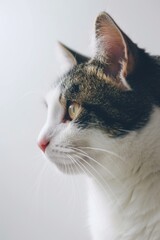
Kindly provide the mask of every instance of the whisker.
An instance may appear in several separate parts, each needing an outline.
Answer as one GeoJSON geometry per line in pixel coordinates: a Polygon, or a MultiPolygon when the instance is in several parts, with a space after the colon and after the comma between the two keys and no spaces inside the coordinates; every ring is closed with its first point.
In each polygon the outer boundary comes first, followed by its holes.
{"type": "MultiPolygon", "coordinates": [[[[126,161],[124,161],[126,160],[114,152],[107,149],[100,148],[96,147],[84,146],[79,146],[78,144],[78,149],[82,149],[80,150],[85,149],[99,151],[110,154],[111,155],[121,160],[123,161],[121,162],[125,162],[124,163],[129,165],[130,164],[126,161]]],[[[80,140],[76,139],[76,143],[77,142],[80,140]]],[[[73,147],[70,145],[68,145],[68,147],[73,147]]]]}
{"type": "MultiPolygon", "coordinates": [[[[74,174],[75,176],[75,171],[72,165],[70,167],[71,178],[72,180],[72,196],[73,196],[72,200],[73,204],[71,204],[72,208],[72,213],[74,213],[74,208],[76,207],[75,203],[77,202],[76,199],[77,199],[76,196],[76,191],[78,188],[76,186],[76,182],[74,180],[76,179],[73,179],[74,174]]],[[[75,168],[75,165],[77,167],[74,161],[70,159],[72,162],[75,168]]]]}
{"type": "Polygon", "coordinates": [[[132,130],[133,131],[130,130],[118,128],[119,131],[129,133],[134,131],[132,130]]]}
{"type": "Polygon", "coordinates": [[[65,160],[63,158],[64,168],[64,173],[67,174],[67,170],[65,160]]]}
{"type": "Polygon", "coordinates": [[[17,104],[21,103],[21,101],[25,99],[27,97],[33,94],[36,95],[37,95],[41,98],[43,99],[43,93],[39,91],[31,91],[33,90],[29,91],[25,93],[17,99],[17,100],[13,103],[17,105],[17,104]]]}
{"type": "Polygon", "coordinates": [[[115,153],[111,151],[104,149],[100,148],[88,147],[86,146],[82,147],[84,146],[80,147],[80,146],[77,148],[82,149],[86,149],[98,151],[104,152],[114,156],[115,157],[121,160],[126,164],[128,164],[128,162],[126,161],[121,157],[115,153]]]}
{"type": "Polygon", "coordinates": [[[115,176],[112,174],[113,173],[109,171],[106,167],[96,160],[90,156],[84,151],[78,148],[74,148],[74,147],[71,149],[77,150],[79,154],[86,157],[94,162],[108,172],[110,176],[112,176],[115,180],[115,176]]]}
{"type": "MultiPolygon", "coordinates": [[[[106,194],[108,197],[108,193],[102,184],[91,171],[84,166],[85,165],[81,163],[83,162],[77,161],[73,158],[73,157],[68,154],[69,156],[69,158],[74,159],[75,162],[84,173],[88,175],[88,174],[94,178],[97,183],[103,190],[106,194]]],[[[114,196],[114,195],[111,189],[110,190],[112,195],[114,196]]],[[[107,184],[106,182],[105,184],[107,184]]]]}
{"type": "MultiPolygon", "coordinates": [[[[77,157],[87,164],[92,170],[93,168],[93,170],[97,175],[99,178],[99,180],[98,180],[101,184],[103,187],[102,182],[106,187],[107,185],[107,187],[111,194],[114,198],[117,202],[117,199],[119,198],[117,198],[111,189],[109,185],[99,173],[90,163],[86,161],[81,157],[77,155],[75,156],[77,157]],[[102,181],[99,181],[100,180],[102,181]]],[[[96,179],[98,178],[94,175],[92,176],[96,177],[96,179]]],[[[104,186],[103,189],[105,189],[104,186]]],[[[106,193],[106,190],[105,191],[106,193]]]]}
{"type": "Polygon", "coordinates": [[[68,158],[76,164],[74,165],[76,165],[81,169],[84,174],[86,174],[86,173],[83,168],[80,167],[75,159],[70,156],[72,155],[67,154],[68,158]]]}
{"type": "MultiPolygon", "coordinates": [[[[46,170],[48,166],[47,162],[45,161],[44,160],[44,164],[42,169],[38,175],[37,179],[36,179],[34,184],[33,185],[31,189],[32,192],[33,190],[33,192],[36,196],[39,192],[41,184],[42,178],[43,177],[46,170]]],[[[32,195],[33,197],[33,194],[32,195]]]]}

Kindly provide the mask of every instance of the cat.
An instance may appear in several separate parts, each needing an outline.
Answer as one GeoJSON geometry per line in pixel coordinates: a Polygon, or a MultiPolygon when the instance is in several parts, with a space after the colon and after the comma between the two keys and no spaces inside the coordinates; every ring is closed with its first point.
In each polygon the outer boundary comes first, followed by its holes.
{"type": "Polygon", "coordinates": [[[50,159],[62,172],[73,173],[83,173],[87,175],[88,187],[88,196],[89,222],[92,240],[160,240],[160,120],[160,61],[158,56],[152,56],[139,47],[122,31],[108,13],[102,12],[98,16],[95,22],[94,54],[91,58],[84,56],[61,44],[62,55],[67,67],[64,73],[55,83],[46,98],[46,104],[48,109],[47,120],[39,135],[38,144],[45,154],[46,158],[50,159]]]}

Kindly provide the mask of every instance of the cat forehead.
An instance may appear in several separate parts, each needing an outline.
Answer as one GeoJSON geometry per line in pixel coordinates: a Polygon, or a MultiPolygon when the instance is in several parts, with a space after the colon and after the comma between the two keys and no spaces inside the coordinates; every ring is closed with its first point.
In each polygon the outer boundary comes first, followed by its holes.
{"type": "Polygon", "coordinates": [[[59,102],[60,90],[60,85],[57,86],[53,88],[51,88],[51,89],[47,94],[45,98],[45,101],[48,106],[54,103],[55,103],[59,102]]]}
{"type": "Polygon", "coordinates": [[[102,97],[104,103],[104,98],[106,98],[108,90],[109,91],[118,91],[118,89],[116,85],[111,76],[105,74],[104,69],[103,71],[103,66],[99,66],[99,64],[87,63],[85,64],[81,64],[76,66],[61,79],[61,92],[63,96],[67,99],[72,101],[76,101],[80,103],[87,102],[91,102],[91,101],[96,103],[101,101],[102,97]]]}
{"type": "Polygon", "coordinates": [[[58,103],[61,96],[62,94],[64,101],[68,100],[75,101],[81,103],[88,102],[100,103],[102,100],[104,103],[104,98],[106,98],[107,94],[108,91],[116,91],[116,88],[113,89],[114,83],[111,77],[110,76],[105,74],[103,70],[103,67],[101,67],[97,64],[89,63],[85,64],[81,64],[76,66],[71,70],[60,78],[58,83],[58,80],[57,82],[53,84],[51,89],[47,95],[45,99],[47,105],[51,104],[52,102],[52,106],[56,102],[58,103]]]}
{"type": "Polygon", "coordinates": [[[62,78],[62,86],[65,90],[67,88],[76,89],[74,90],[78,92],[78,90],[86,88],[91,89],[93,90],[100,85],[108,85],[115,86],[115,82],[110,75],[107,75],[104,71],[103,66],[99,66],[101,65],[98,63],[94,64],[91,62],[83,64],[81,64],[76,66],[62,78]]]}

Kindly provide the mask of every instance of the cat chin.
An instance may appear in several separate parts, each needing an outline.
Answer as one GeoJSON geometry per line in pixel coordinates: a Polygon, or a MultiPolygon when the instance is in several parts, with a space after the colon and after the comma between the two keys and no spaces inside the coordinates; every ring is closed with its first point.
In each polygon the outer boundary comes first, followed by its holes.
{"type": "Polygon", "coordinates": [[[63,156],[56,157],[58,156],[54,157],[56,156],[50,156],[49,154],[45,153],[45,156],[47,160],[48,160],[55,165],[58,169],[59,170],[63,173],[69,175],[74,175],[81,174],[81,172],[79,168],[77,167],[76,163],[72,161],[66,157],[62,155],[63,156]]]}
{"type": "Polygon", "coordinates": [[[57,159],[59,160],[52,159],[47,157],[47,159],[53,163],[58,169],[61,172],[67,175],[74,175],[81,174],[81,172],[77,167],[75,163],[71,162],[69,162],[67,158],[67,161],[64,157],[64,159],[57,159]]]}
{"type": "Polygon", "coordinates": [[[78,168],[75,168],[77,167],[73,164],[66,164],[68,165],[62,164],[57,163],[55,164],[59,171],[63,173],[63,174],[70,175],[75,175],[82,174],[82,172],[80,172],[78,168]]]}

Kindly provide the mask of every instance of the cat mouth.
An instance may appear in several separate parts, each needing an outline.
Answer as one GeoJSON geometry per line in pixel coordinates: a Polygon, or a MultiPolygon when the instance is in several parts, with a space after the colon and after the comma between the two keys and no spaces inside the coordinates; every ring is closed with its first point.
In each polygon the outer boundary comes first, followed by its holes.
{"type": "Polygon", "coordinates": [[[79,153],[73,148],[69,148],[58,146],[52,149],[49,148],[49,145],[46,149],[45,154],[46,158],[56,165],[60,171],[61,170],[63,173],[72,174],[79,173],[82,169],[82,163],[84,164],[88,159],[83,156],[79,155],[79,153]]]}
{"type": "Polygon", "coordinates": [[[46,158],[51,162],[62,172],[69,175],[73,175],[78,173],[80,172],[78,167],[76,166],[80,165],[76,162],[78,161],[75,157],[73,153],[55,152],[53,150],[52,154],[53,155],[45,153],[46,158]]]}
{"type": "Polygon", "coordinates": [[[46,148],[45,155],[48,159],[52,161],[52,162],[61,166],[64,165],[66,166],[73,165],[73,164],[75,160],[74,161],[74,156],[73,156],[75,152],[74,150],[66,148],[67,147],[55,146],[56,147],[52,149],[46,148]]]}

